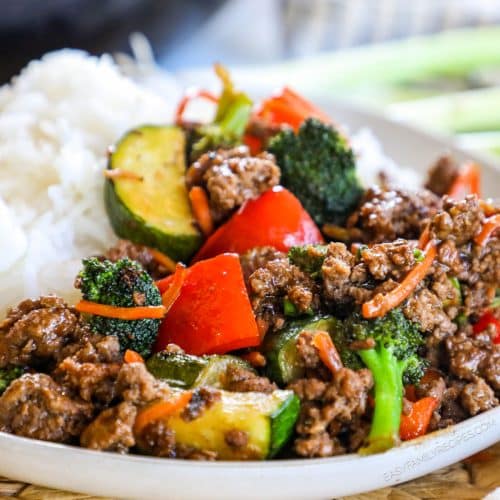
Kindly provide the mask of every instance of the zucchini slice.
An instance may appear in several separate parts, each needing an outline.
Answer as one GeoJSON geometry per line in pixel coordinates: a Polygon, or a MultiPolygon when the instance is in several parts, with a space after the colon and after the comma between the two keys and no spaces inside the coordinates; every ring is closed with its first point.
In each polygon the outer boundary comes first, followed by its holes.
{"type": "Polygon", "coordinates": [[[204,386],[209,386],[220,389],[225,389],[225,376],[229,366],[238,366],[253,371],[253,368],[247,363],[238,357],[229,355],[220,355],[198,356],[174,353],[158,352],[146,361],[146,365],[149,371],[157,378],[164,380],[174,387],[189,388],[204,386]]]}
{"type": "Polygon", "coordinates": [[[200,246],[202,238],[194,223],[185,182],[185,134],[180,128],[173,126],[157,126],[147,125],[130,131],[119,141],[109,159],[108,170],[119,169],[135,175],[107,179],[105,185],[105,205],[112,227],[118,236],[135,242],[156,248],[177,261],[187,261],[200,246]]]}
{"type": "Polygon", "coordinates": [[[253,392],[243,393],[221,391],[221,399],[203,411],[200,416],[193,420],[187,421],[182,418],[181,414],[174,415],[168,419],[168,427],[175,431],[176,443],[191,447],[217,452],[218,458],[224,460],[260,460],[272,457],[279,451],[292,435],[300,408],[300,401],[292,391],[277,390],[269,394],[253,392]],[[239,448],[232,447],[226,440],[226,433],[233,430],[244,431],[247,436],[247,444],[239,448]]]}
{"type": "Polygon", "coordinates": [[[330,317],[319,317],[293,321],[286,325],[283,329],[271,333],[266,336],[264,343],[264,353],[267,359],[266,372],[269,378],[281,385],[287,384],[303,376],[304,370],[298,359],[298,353],[296,344],[299,334],[303,331],[324,330],[332,334],[338,326],[340,322],[336,318],[330,317]]]}

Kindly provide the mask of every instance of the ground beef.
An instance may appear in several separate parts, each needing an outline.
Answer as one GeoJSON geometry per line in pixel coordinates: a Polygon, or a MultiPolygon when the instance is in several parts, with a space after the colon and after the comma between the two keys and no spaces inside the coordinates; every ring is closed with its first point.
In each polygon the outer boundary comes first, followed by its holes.
{"type": "Polygon", "coordinates": [[[409,272],[414,266],[416,262],[414,252],[415,248],[415,244],[406,240],[398,239],[393,242],[387,243],[375,244],[369,247],[362,248],[360,253],[362,262],[364,263],[373,277],[377,280],[384,280],[389,277],[399,280],[409,272]]]}
{"type": "Polygon", "coordinates": [[[298,357],[298,361],[304,368],[309,369],[316,369],[322,365],[317,348],[313,345],[313,341],[314,333],[310,331],[303,331],[298,334],[296,345],[298,357]]]}
{"type": "Polygon", "coordinates": [[[449,155],[444,155],[437,160],[431,167],[428,173],[428,177],[424,187],[431,191],[437,195],[442,196],[449,192],[452,185],[459,173],[459,166],[455,160],[449,155]]]}
{"type": "Polygon", "coordinates": [[[107,451],[113,451],[121,453],[125,453],[136,444],[133,433],[133,427],[137,412],[136,407],[132,404],[123,402],[115,406],[107,409],[101,412],[98,416],[83,432],[80,439],[80,445],[91,449],[107,451]]]}
{"type": "Polygon", "coordinates": [[[176,455],[176,451],[175,432],[167,427],[166,421],[160,419],[160,420],[153,421],[146,426],[139,435],[135,436],[138,448],[144,453],[158,457],[169,458],[174,458],[176,455]]]}
{"type": "Polygon", "coordinates": [[[26,299],[15,308],[9,310],[6,319],[0,323],[0,367],[11,365],[31,366],[36,368],[43,367],[53,362],[59,355],[64,346],[73,341],[78,331],[79,318],[77,313],[66,304],[62,299],[55,297],[42,297],[36,300],[26,299]]]}
{"type": "Polygon", "coordinates": [[[359,229],[364,243],[376,243],[392,241],[398,238],[417,239],[430,218],[436,213],[440,206],[440,198],[424,189],[414,192],[397,189],[382,189],[378,187],[367,189],[359,207],[349,218],[346,225],[349,231],[354,228],[359,229]]]}
{"type": "Polygon", "coordinates": [[[136,404],[144,404],[158,398],[168,398],[171,392],[168,386],[155,378],[147,369],[144,363],[129,363],[122,365],[117,378],[116,387],[116,393],[126,401],[136,404]]]}
{"type": "Polygon", "coordinates": [[[226,372],[225,389],[232,392],[255,392],[270,393],[277,389],[277,386],[267,378],[259,376],[252,371],[235,365],[230,365],[226,372]]]}
{"type": "Polygon", "coordinates": [[[264,152],[255,157],[251,156],[246,146],[240,146],[234,149],[213,151],[202,155],[188,170],[186,177],[188,188],[199,184],[208,191],[210,206],[214,220],[220,222],[248,199],[256,198],[262,193],[279,183],[280,175],[280,170],[271,154],[264,152]]]}
{"type": "Polygon", "coordinates": [[[37,439],[64,443],[70,442],[80,434],[93,415],[93,409],[91,404],[75,398],[71,398],[63,387],[55,382],[49,375],[39,373],[35,374],[26,374],[12,382],[0,399],[0,430],[22,436],[37,439]]]}
{"type": "Polygon", "coordinates": [[[202,415],[204,411],[212,406],[217,402],[221,400],[221,392],[209,387],[200,387],[193,391],[191,399],[189,403],[182,413],[182,418],[186,421],[194,420],[202,415]]]}
{"type": "Polygon", "coordinates": [[[464,244],[473,239],[474,236],[479,233],[484,219],[484,214],[480,206],[478,197],[475,195],[468,195],[464,200],[456,200],[445,196],[443,199],[443,209],[432,218],[430,227],[431,231],[431,236],[440,240],[453,240],[457,247],[464,244]]]}
{"type": "Polygon", "coordinates": [[[128,258],[141,264],[146,271],[155,279],[159,279],[170,273],[169,271],[156,261],[148,247],[134,243],[128,240],[119,240],[114,246],[109,249],[104,256],[107,259],[114,262],[124,258],[128,258]]]}
{"type": "Polygon", "coordinates": [[[454,336],[446,339],[445,346],[448,357],[449,371],[458,378],[469,381],[474,381],[478,376],[484,378],[496,391],[500,390],[500,345],[493,343],[488,333],[482,333],[472,337],[467,336],[464,332],[459,332],[454,336]]]}
{"type": "Polygon", "coordinates": [[[249,437],[247,432],[237,429],[232,429],[227,431],[224,436],[226,444],[232,448],[237,449],[245,448],[248,443],[249,437]]]}
{"type": "Polygon", "coordinates": [[[462,405],[472,416],[498,406],[499,402],[490,386],[481,378],[475,377],[473,381],[464,387],[461,393],[461,401],[462,405]]]}
{"type": "MultiPolygon", "coordinates": [[[[343,367],[333,377],[332,381],[325,381],[314,378],[300,379],[290,384],[287,388],[294,391],[302,402],[300,414],[296,427],[297,437],[294,443],[294,450],[299,456],[316,457],[329,456],[344,453],[356,443],[342,443],[341,435],[349,431],[360,427],[360,422],[367,409],[367,395],[373,384],[371,373],[367,370],[354,371],[343,367]]],[[[360,445],[362,440],[357,436],[356,445],[360,445]]]]}
{"type": "Polygon", "coordinates": [[[446,391],[446,382],[444,378],[437,372],[431,372],[432,376],[427,375],[423,377],[423,380],[417,385],[416,390],[416,394],[418,399],[426,397],[432,397],[436,399],[438,403],[438,408],[440,406],[446,391]]]}
{"type": "Polygon", "coordinates": [[[93,335],[85,341],[81,343],[81,347],[71,356],[66,357],[57,366],[52,375],[60,383],[69,388],[82,399],[100,405],[108,405],[115,397],[115,387],[116,379],[122,363],[122,357],[118,340],[115,336],[93,335]]]}
{"type": "Polygon", "coordinates": [[[343,305],[355,302],[355,303],[360,304],[370,299],[374,292],[365,286],[368,280],[368,273],[365,264],[356,264],[355,256],[351,253],[343,243],[329,243],[326,255],[321,270],[324,299],[336,305],[343,305]]]}
{"type": "Polygon", "coordinates": [[[249,284],[249,278],[257,269],[265,267],[270,262],[276,260],[287,260],[286,254],[278,251],[272,247],[255,247],[240,256],[240,262],[242,267],[245,280],[248,288],[249,284]]]}
{"type": "Polygon", "coordinates": [[[315,281],[298,267],[292,264],[286,259],[279,259],[268,262],[265,266],[258,269],[250,276],[249,283],[250,295],[254,312],[264,331],[269,327],[280,328],[284,325],[283,306],[284,299],[288,299],[296,308],[301,313],[318,310],[319,304],[319,287],[315,281]]]}
{"type": "MultiPolygon", "coordinates": [[[[421,330],[429,335],[426,339],[430,354],[435,354],[434,348],[438,346],[443,339],[451,335],[456,331],[457,327],[444,310],[443,301],[434,293],[427,288],[423,288],[408,299],[403,308],[403,312],[408,319],[419,324],[421,330]]],[[[431,360],[434,365],[437,360],[431,360]]]]}

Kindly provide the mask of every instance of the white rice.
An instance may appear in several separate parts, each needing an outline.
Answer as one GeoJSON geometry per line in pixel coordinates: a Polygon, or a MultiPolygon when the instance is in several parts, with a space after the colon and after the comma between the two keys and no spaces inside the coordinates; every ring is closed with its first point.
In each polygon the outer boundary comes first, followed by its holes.
{"type": "MultiPolygon", "coordinates": [[[[82,257],[102,252],[115,241],[103,205],[103,170],[106,163],[106,151],[127,129],[145,123],[168,123],[178,95],[170,95],[165,99],[142,87],[120,74],[110,57],[94,58],[81,52],[65,50],[47,55],[42,60],[31,62],[12,83],[0,89],[0,319],[7,308],[23,298],[54,292],[72,301],[75,297],[73,282],[82,257]]],[[[352,135],[352,144],[358,156],[359,174],[367,185],[376,182],[378,172],[383,168],[393,178],[401,183],[414,183],[415,179],[385,156],[379,143],[369,131],[364,130],[352,135]]]]}
{"type": "Polygon", "coordinates": [[[25,297],[54,292],[70,298],[73,280],[82,257],[101,252],[115,240],[106,216],[103,204],[103,171],[106,161],[106,151],[127,129],[143,123],[165,123],[170,120],[172,107],[168,102],[120,75],[109,56],[95,58],[78,51],[62,51],[46,55],[42,60],[30,63],[14,81],[0,90],[0,318],[5,307],[25,297]]]}

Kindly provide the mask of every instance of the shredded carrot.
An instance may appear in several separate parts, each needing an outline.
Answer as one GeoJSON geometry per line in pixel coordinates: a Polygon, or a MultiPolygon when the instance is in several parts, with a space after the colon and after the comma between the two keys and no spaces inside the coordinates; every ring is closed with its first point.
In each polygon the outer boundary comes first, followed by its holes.
{"type": "Polygon", "coordinates": [[[188,391],[185,391],[176,398],[172,400],[162,401],[157,402],[145,407],[137,415],[134,425],[134,434],[137,435],[141,433],[149,423],[171,416],[186,407],[189,403],[192,397],[192,392],[188,391]]]}
{"type": "Polygon", "coordinates": [[[428,243],[430,238],[430,224],[428,224],[423,231],[418,241],[418,248],[420,249],[424,249],[428,243]]]}
{"type": "Polygon", "coordinates": [[[452,184],[447,194],[451,197],[458,199],[463,197],[468,194],[476,194],[480,197],[480,168],[476,163],[470,162],[464,165],[452,184]]]}
{"type": "Polygon", "coordinates": [[[144,359],[143,358],[140,354],[133,350],[127,349],[124,354],[124,362],[128,364],[131,363],[144,363],[144,359]]]}
{"type": "Polygon", "coordinates": [[[150,319],[160,319],[164,317],[167,309],[163,306],[120,307],[92,302],[86,300],[82,300],[75,305],[75,309],[81,312],[106,317],[127,320],[150,319]]]}
{"type": "Polygon", "coordinates": [[[179,103],[175,115],[175,122],[178,126],[183,124],[183,116],[188,104],[193,100],[199,98],[203,98],[212,102],[217,103],[218,99],[215,95],[210,92],[206,90],[193,88],[187,91],[179,103]]]}
{"type": "Polygon", "coordinates": [[[316,331],[314,334],[312,343],[317,350],[321,360],[329,369],[333,374],[337,373],[343,366],[341,359],[335,346],[329,334],[324,331],[316,331]]]}
{"type": "Polygon", "coordinates": [[[481,231],[474,239],[475,243],[480,246],[485,246],[490,237],[500,226],[500,214],[496,214],[486,219],[484,223],[481,231]]]}
{"type": "Polygon", "coordinates": [[[251,365],[254,367],[259,368],[266,366],[266,358],[260,352],[256,351],[251,351],[251,352],[240,355],[240,357],[246,361],[251,365]]]}
{"type": "Polygon", "coordinates": [[[206,237],[214,231],[214,224],[210,210],[208,197],[204,189],[199,186],[193,186],[189,192],[189,196],[194,216],[201,230],[206,237]]]}
{"type": "Polygon", "coordinates": [[[402,303],[413,291],[420,282],[424,279],[436,256],[437,252],[437,246],[435,241],[430,241],[427,245],[425,249],[426,254],[424,259],[420,262],[416,264],[403,280],[396,288],[384,295],[380,293],[376,295],[373,299],[367,302],[362,305],[362,314],[364,318],[374,318],[383,316],[388,312],[402,303]]]}
{"type": "Polygon", "coordinates": [[[171,284],[169,286],[162,296],[162,302],[167,313],[171,308],[179,296],[187,274],[187,269],[182,263],[178,263],[176,267],[175,273],[173,275],[171,284]]]}
{"type": "Polygon", "coordinates": [[[176,262],[167,255],[154,248],[148,247],[148,251],[152,256],[155,261],[170,272],[175,272],[176,268],[176,262]]]}
{"type": "Polygon", "coordinates": [[[103,172],[104,177],[108,179],[127,179],[139,181],[143,181],[143,177],[136,173],[131,171],[117,168],[115,169],[108,169],[103,172]]]}

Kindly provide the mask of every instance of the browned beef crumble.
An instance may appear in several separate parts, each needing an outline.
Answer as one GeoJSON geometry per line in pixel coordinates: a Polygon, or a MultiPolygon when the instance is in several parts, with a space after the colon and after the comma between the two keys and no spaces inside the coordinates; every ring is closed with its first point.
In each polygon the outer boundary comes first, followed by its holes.
{"type": "Polygon", "coordinates": [[[167,422],[159,419],[148,424],[140,434],[135,436],[137,446],[142,453],[165,458],[172,458],[176,457],[176,448],[175,433],[172,429],[168,428],[167,422]]]}
{"type": "Polygon", "coordinates": [[[40,373],[26,374],[12,382],[0,398],[0,430],[22,436],[37,439],[64,443],[69,442],[80,435],[83,429],[93,416],[93,408],[91,404],[70,396],[65,388],[57,383],[48,375],[40,373]]]}
{"type": "Polygon", "coordinates": [[[449,192],[452,185],[459,173],[459,165],[450,155],[444,155],[437,160],[431,167],[428,173],[428,176],[424,187],[431,191],[437,195],[442,196],[449,192]]]}
{"type": "Polygon", "coordinates": [[[365,437],[367,427],[361,423],[367,409],[367,395],[373,384],[371,373],[365,369],[356,371],[341,367],[333,376],[325,368],[311,342],[313,334],[305,331],[300,334],[297,343],[299,360],[306,370],[307,378],[298,379],[290,384],[287,388],[295,392],[301,401],[301,407],[299,419],[296,426],[297,436],[294,443],[294,450],[299,456],[314,457],[333,456],[351,450],[354,445],[359,446],[365,437]],[[351,442],[341,439],[341,434],[356,429],[351,442]]]}
{"type": "Polygon", "coordinates": [[[132,403],[123,402],[115,406],[103,410],[91,424],[85,428],[80,439],[80,444],[87,448],[106,451],[113,451],[121,453],[127,453],[131,447],[135,446],[135,440],[133,432],[133,427],[137,412],[136,408],[132,403]]]}
{"type": "Polygon", "coordinates": [[[78,324],[79,320],[78,313],[72,309],[60,298],[48,296],[36,300],[26,299],[16,307],[9,310],[7,316],[0,324],[0,368],[9,365],[43,367],[54,362],[59,356],[62,349],[68,344],[74,341],[78,331],[78,324]]]}
{"type": "Polygon", "coordinates": [[[256,317],[268,327],[279,328],[284,325],[283,304],[285,299],[289,300],[300,313],[317,310],[319,306],[319,289],[315,281],[298,267],[290,263],[287,258],[280,258],[266,263],[263,267],[256,270],[249,278],[249,286],[252,304],[256,317]]]}
{"type": "Polygon", "coordinates": [[[148,247],[138,244],[136,244],[128,240],[119,240],[113,247],[109,248],[104,257],[114,262],[124,258],[128,258],[139,263],[154,279],[159,279],[170,273],[169,271],[156,261],[148,247]]]}
{"type": "Polygon", "coordinates": [[[496,392],[500,390],[500,345],[493,343],[490,336],[486,332],[473,336],[469,336],[462,332],[458,332],[455,336],[447,338],[445,342],[446,354],[447,352],[450,373],[463,380],[470,381],[474,381],[478,377],[484,378],[496,392]]]}
{"type": "Polygon", "coordinates": [[[186,180],[188,188],[197,185],[204,187],[208,192],[211,211],[215,221],[219,222],[223,220],[247,200],[257,197],[261,194],[279,183],[280,175],[280,170],[271,154],[264,152],[256,156],[251,156],[246,146],[240,146],[230,150],[224,150],[212,151],[201,156],[187,171],[186,180]]]}
{"type": "Polygon", "coordinates": [[[231,365],[227,368],[225,383],[224,385],[226,390],[233,392],[255,392],[270,393],[277,389],[277,386],[266,377],[259,376],[252,371],[235,365],[231,365]]]}
{"type": "Polygon", "coordinates": [[[398,189],[383,189],[374,187],[365,191],[359,207],[349,218],[346,224],[347,230],[358,229],[361,240],[367,243],[376,243],[393,241],[398,238],[417,239],[430,218],[440,209],[440,198],[429,191],[424,189],[414,192],[398,189]]]}
{"type": "Polygon", "coordinates": [[[232,448],[238,449],[245,448],[248,443],[249,437],[247,432],[237,429],[230,429],[225,434],[225,440],[226,444],[232,448]]]}
{"type": "Polygon", "coordinates": [[[249,288],[249,278],[257,269],[265,267],[270,262],[276,260],[283,260],[287,259],[286,254],[278,251],[272,247],[256,247],[239,256],[242,268],[245,282],[249,288]]]}
{"type": "Polygon", "coordinates": [[[484,379],[477,377],[475,377],[472,382],[466,384],[462,391],[460,396],[462,405],[469,413],[472,416],[493,408],[499,404],[498,400],[495,396],[494,392],[490,386],[486,383],[484,379]]]}

